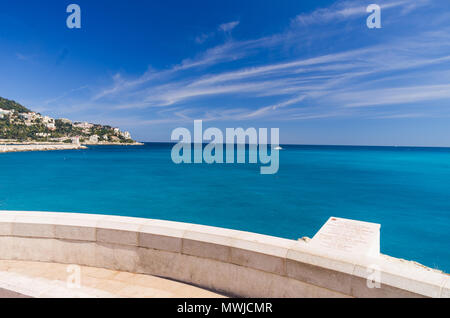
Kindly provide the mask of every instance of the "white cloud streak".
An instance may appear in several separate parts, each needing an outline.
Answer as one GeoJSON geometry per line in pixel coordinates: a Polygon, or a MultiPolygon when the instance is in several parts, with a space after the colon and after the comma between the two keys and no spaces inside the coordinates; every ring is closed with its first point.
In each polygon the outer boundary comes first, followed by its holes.
{"type": "MultiPolygon", "coordinates": [[[[316,24],[324,24],[332,22],[338,22],[354,18],[361,17],[366,15],[366,9],[369,3],[363,3],[360,1],[341,1],[327,8],[320,8],[310,13],[304,13],[297,16],[293,21],[294,24],[297,23],[304,26],[316,24]]],[[[388,1],[378,0],[375,4],[379,4],[382,10],[397,8],[402,8],[401,14],[406,14],[420,7],[427,5],[431,0],[410,0],[388,1]]]]}
{"type": "Polygon", "coordinates": [[[240,22],[238,21],[234,21],[230,22],[222,24],[219,26],[219,30],[223,31],[224,32],[229,32],[231,31],[238,26],[240,22]]]}
{"type": "MultiPolygon", "coordinates": [[[[450,99],[450,87],[441,73],[449,70],[450,54],[450,33],[448,28],[437,31],[425,31],[412,37],[391,38],[376,44],[314,56],[304,56],[288,60],[284,59],[255,65],[251,67],[243,67],[237,62],[270,50],[283,50],[301,40],[307,42],[317,34],[305,32],[294,24],[309,25],[356,17],[366,13],[360,1],[346,1],[311,13],[298,15],[289,29],[282,33],[266,37],[243,41],[230,40],[221,45],[209,49],[170,68],[163,70],[150,69],[138,78],[126,78],[121,74],[115,74],[112,87],[100,89],[85,106],[106,107],[111,111],[153,109],[153,118],[138,121],[142,124],[158,124],[189,121],[195,118],[201,118],[206,121],[223,120],[251,120],[265,118],[285,120],[301,120],[360,115],[359,108],[368,107],[378,107],[450,99]],[[220,106],[222,97],[232,96],[235,100],[234,106],[220,106]],[[210,71],[220,64],[229,64],[228,71],[210,71]],[[213,100],[214,108],[192,105],[213,100]],[[433,66],[433,71],[422,72],[423,68],[433,66]],[[260,102],[268,97],[275,102],[260,102]]],[[[383,9],[399,9],[401,14],[407,14],[417,8],[428,4],[428,0],[409,1],[399,0],[395,1],[380,1],[383,9]]],[[[232,31],[240,22],[235,21],[221,25],[219,29],[226,33],[232,31]]]]}

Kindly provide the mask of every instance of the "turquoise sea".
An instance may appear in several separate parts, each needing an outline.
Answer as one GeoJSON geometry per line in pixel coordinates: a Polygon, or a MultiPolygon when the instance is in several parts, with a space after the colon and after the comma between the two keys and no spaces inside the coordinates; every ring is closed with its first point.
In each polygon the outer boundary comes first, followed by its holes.
{"type": "Polygon", "coordinates": [[[111,214],[181,221],[236,229],[295,239],[305,236],[312,237],[331,216],[381,223],[381,248],[383,253],[402,258],[414,260],[429,266],[450,272],[450,149],[439,148],[303,146],[284,146],[280,154],[280,172],[275,175],[260,175],[259,164],[174,165],[171,160],[171,144],[149,143],[144,146],[98,146],[83,150],[0,154],[0,210],[28,210],[111,214]]]}

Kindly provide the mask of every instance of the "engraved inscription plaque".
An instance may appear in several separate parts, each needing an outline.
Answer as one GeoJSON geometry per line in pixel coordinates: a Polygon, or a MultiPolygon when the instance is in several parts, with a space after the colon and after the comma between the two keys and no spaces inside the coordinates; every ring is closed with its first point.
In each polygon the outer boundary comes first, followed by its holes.
{"type": "Polygon", "coordinates": [[[310,242],[310,246],[335,252],[342,252],[356,255],[379,256],[380,252],[380,224],[371,223],[352,220],[333,217],[331,217],[310,242]]]}

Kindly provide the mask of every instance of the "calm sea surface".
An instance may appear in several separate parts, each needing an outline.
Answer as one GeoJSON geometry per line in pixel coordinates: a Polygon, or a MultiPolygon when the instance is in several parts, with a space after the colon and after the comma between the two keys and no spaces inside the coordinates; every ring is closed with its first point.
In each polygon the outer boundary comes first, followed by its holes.
{"type": "Polygon", "coordinates": [[[99,146],[84,150],[0,154],[0,210],[27,210],[111,214],[181,221],[236,229],[295,239],[305,236],[312,237],[331,216],[381,223],[381,248],[383,253],[420,262],[426,265],[450,272],[450,149],[432,148],[348,147],[320,146],[285,146],[280,153],[280,172],[275,175],[260,175],[258,164],[237,165],[174,165],[170,156],[172,144],[150,144],[137,147],[99,146]]]}

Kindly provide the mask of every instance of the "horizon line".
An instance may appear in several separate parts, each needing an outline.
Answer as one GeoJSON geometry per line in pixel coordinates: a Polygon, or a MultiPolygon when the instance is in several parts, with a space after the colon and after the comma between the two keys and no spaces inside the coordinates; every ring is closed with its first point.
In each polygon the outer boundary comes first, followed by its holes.
{"type": "MultiPolygon", "coordinates": [[[[325,146],[342,147],[379,147],[402,148],[450,148],[450,146],[429,146],[407,145],[372,145],[350,144],[349,145],[343,144],[306,144],[284,143],[279,143],[279,146],[322,146],[327,147],[325,146]]],[[[171,141],[137,141],[143,143],[150,143],[171,144],[176,144],[179,142],[171,141]]],[[[245,145],[259,145],[257,144],[253,144],[245,143],[245,145]]],[[[201,144],[209,144],[209,142],[205,142],[201,144]]],[[[220,143],[224,145],[227,145],[227,143],[220,143]]],[[[192,142],[193,145],[197,143],[192,142]]],[[[269,142],[267,145],[271,145],[269,142]]]]}

